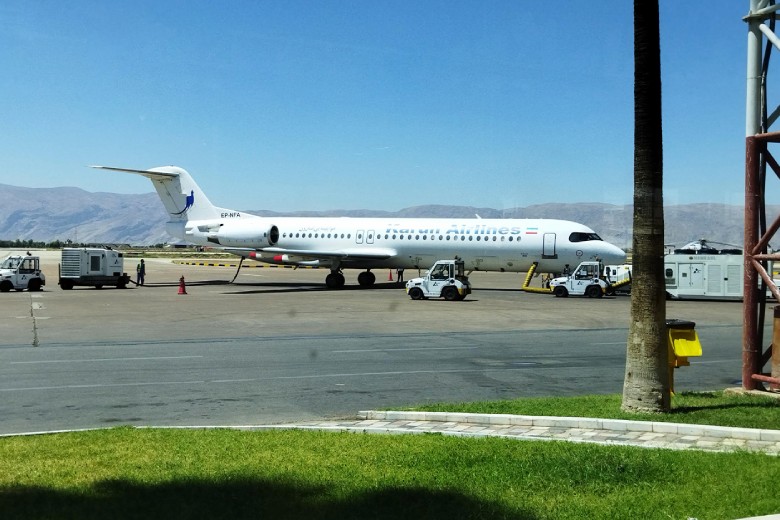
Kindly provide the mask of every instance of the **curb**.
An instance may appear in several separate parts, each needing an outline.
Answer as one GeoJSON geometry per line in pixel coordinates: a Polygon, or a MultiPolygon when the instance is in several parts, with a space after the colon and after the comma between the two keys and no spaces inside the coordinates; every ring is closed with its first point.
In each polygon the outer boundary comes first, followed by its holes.
{"type": "Polygon", "coordinates": [[[590,429],[594,430],[646,432],[669,434],[701,436],[757,441],[780,442],[780,430],[757,429],[676,423],[573,417],[532,416],[501,414],[480,414],[441,412],[363,411],[359,411],[358,418],[365,420],[407,421],[423,421],[541,427],[574,428],[590,429]]]}

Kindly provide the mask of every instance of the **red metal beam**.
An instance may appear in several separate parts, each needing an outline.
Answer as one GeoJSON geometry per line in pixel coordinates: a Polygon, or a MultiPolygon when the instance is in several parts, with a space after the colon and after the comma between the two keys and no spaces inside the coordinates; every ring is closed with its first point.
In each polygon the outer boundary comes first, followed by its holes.
{"type": "MultiPolygon", "coordinates": [[[[743,313],[742,388],[748,390],[754,390],[757,386],[756,380],[752,376],[758,372],[758,358],[760,354],[760,349],[758,343],[757,325],[759,300],[758,295],[758,274],[753,265],[753,257],[758,240],[758,213],[760,206],[760,187],[758,182],[759,172],[759,157],[762,150],[766,148],[765,143],[769,136],[765,133],[761,138],[750,136],[746,138],[745,202],[744,241],[743,313]]],[[[776,136],[780,140],[780,132],[776,136]]]]}
{"type": "Polygon", "coordinates": [[[770,383],[775,385],[780,384],[780,378],[776,378],[767,376],[760,374],[752,374],[751,379],[758,381],[770,383]]]}

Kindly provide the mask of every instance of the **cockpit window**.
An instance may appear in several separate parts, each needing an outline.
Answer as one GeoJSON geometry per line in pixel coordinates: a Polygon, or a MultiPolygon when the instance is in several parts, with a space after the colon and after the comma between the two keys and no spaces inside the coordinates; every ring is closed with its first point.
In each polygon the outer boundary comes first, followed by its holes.
{"type": "Polygon", "coordinates": [[[572,232],[569,237],[569,241],[573,243],[576,242],[592,241],[595,240],[599,241],[603,240],[595,233],[579,232],[572,232]]]}

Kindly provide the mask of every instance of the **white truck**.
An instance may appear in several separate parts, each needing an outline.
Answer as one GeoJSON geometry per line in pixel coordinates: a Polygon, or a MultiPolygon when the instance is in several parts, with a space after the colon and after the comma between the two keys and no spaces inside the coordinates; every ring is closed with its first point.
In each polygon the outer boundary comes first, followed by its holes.
{"type": "Polygon", "coordinates": [[[130,281],[130,276],[123,272],[123,254],[117,250],[98,248],[63,248],[59,273],[59,285],[64,290],[69,290],[76,286],[92,286],[99,289],[105,286],[114,286],[118,288],[125,288],[130,281]]]}
{"type": "Polygon", "coordinates": [[[40,257],[29,255],[10,255],[3,259],[0,265],[0,292],[8,292],[12,289],[19,291],[26,289],[30,291],[40,291],[45,284],[45,276],[40,268],[40,257]]]}
{"type": "Polygon", "coordinates": [[[612,292],[612,286],[601,277],[601,263],[596,261],[586,261],[579,264],[572,274],[555,278],[550,281],[550,288],[556,297],[568,297],[569,295],[586,296],[590,298],[600,298],[605,294],[612,292]]]}
{"type": "Polygon", "coordinates": [[[454,301],[463,300],[471,291],[471,285],[465,273],[464,261],[459,259],[452,260],[439,260],[429,269],[424,277],[415,278],[406,282],[406,293],[414,300],[443,297],[447,301],[454,301]]]}
{"type": "MultiPolygon", "coordinates": [[[[741,300],[743,296],[743,284],[744,258],[742,254],[722,253],[718,250],[714,253],[694,253],[677,251],[664,257],[664,272],[667,296],[670,299],[679,299],[704,300],[708,299],[723,300],[741,300]]],[[[771,264],[768,269],[771,274],[773,268],[771,264]]]]}

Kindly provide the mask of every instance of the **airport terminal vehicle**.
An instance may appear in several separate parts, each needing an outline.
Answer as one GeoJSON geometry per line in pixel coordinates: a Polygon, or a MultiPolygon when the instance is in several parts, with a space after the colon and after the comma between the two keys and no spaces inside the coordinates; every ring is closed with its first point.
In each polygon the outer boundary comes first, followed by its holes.
{"type": "Polygon", "coordinates": [[[584,296],[591,298],[600,298],[605,294],[611,291],[610,284],[601,278],[601,263],[597,261],[586,261],[579,264],[574,272],[569,275],[555,278],[550,281],[550,287],[553,294],[557,297],[568,297],[569,295],[584,296]]]}
{"type": "Polygon", "coordinates": [[[239,211],[214,207],[185,169],[173,166],[159,167],[147,170],[94,166],[98,168],[142,175],[151,180],[170,218],[166,225],[167,233],[196,245],[217,247],[236,255],[265,263],[323,267],[331,270],[325,281],[328,288],[339,288],[346,284],[342,269],[361,269],[357,283],[368,287],[377,280],[371,269],[417,269],[431,264],[440,258],[462,258],[468,271],[527,272],[535,262],[539,270],[545,272],[562,272],[581,261],[599,258],[608,263],[619,264],[625,262],[625,253],[619,248],[602,240],[591,228],[575,222],[550,219],[348,218],[300,217],[260,217],[239,211]]]}
{"type": "Polygon", "coordinates": [[[118,288],[125,288],[130,281],[130,276],[123,272],[123,253],[112,249],[94,248],[63,248],[59,272],[59,285],[64,290],[69,290],[76,286],[92,286],[99,289],[105,286],[114,286],[118,288]]]}
{"type": "Polygon", "coordinates": [[[443,297],[447,301],[463,300],[471,291],[471,286],[468,278],[465,274],[464,260],[455,259],[453,260],[439,260],[428,270],[424,277],[415,278],[406,282],[406,293],[414,300],[443,297]]]}
{"type": "Polygon", "coordinates": [[[0,265],[0,292],[8,292],[13,289],[20,291],[26,289],[30,291],[40,291],[45,284],[45,276],[40,268],[40,258],[37,256],[33,256],[29,255],[10,255],[3,259],[0,265]]]}

